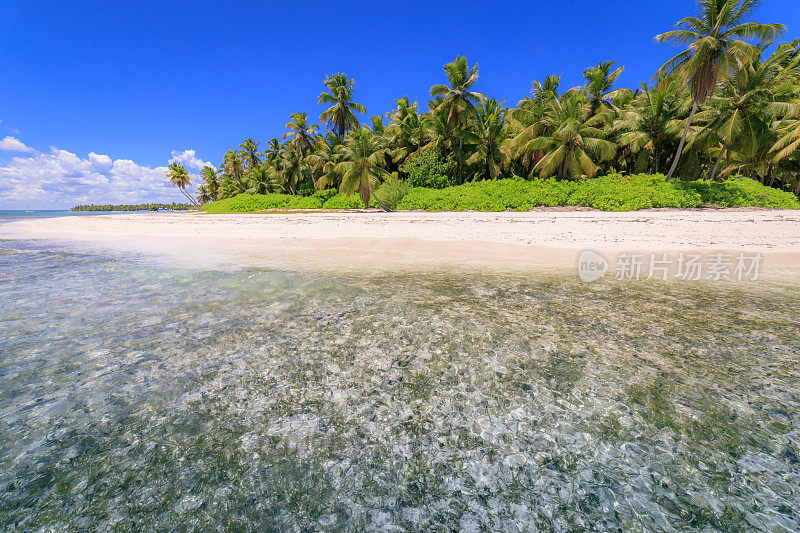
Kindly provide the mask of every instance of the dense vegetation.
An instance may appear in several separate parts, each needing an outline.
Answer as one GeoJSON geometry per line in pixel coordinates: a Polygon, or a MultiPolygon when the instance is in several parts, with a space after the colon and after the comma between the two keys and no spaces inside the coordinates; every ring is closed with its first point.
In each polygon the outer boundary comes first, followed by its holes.
{"type": "MultiPolygon", "coordinates": [[[[534,81],[531,92],[512,107],[475,91],[479,67],[461,56],[444,66],[446,84],[433,84],[426,110],[407,97],[396,99],[396,110],[370,118],[364,126],[358,119],[367,110],[354,100],[354,81],[343,73],[327,76],[317,104],[326,106],[319,118],[325,132],[303,112],[291,114],[285,133],[262,144],[250,138],[225,154],[220,169],[203,168],[199,202],[224,201],[208,209],[216,211],[246,206],[309,207],[357,206],[357,201],[339,195],[358,193],[362,203],[390,207],[375,192],[384,183],[391,183],[391,197],[400,208],[522,208],[527,205],[570,204],[615,209],[660,205],[696,205],[707,201],[720,205],[739,205],[739,200],[750,203],[759,185],[800,194],[800,41],[777,43],[785,27],[748,21],[755,0],[699,0],[697,16],[680,20],[675,30],[656,36],[657,42],[671,42],[685,48],[654,73],[653,80],[634,89],[614,87],[624,68],[606,60],[584,70],[584,85],[563,90],[559,76],[549,75],[542,82],[534,81]],[[658,180],[640,177],[626,182],[594,177],[619,174],[664,173],[677,181],[661,184],[658,180]],[[517,177],[533,181],[528,185],[517,180],[493,187],[479,182],[517,177]],[[739,175],[754,182],[723,181],[739,175]],[[678,181],[709,180],[683,186],[678,181]],[[340,194],[316,192],[335,188],[340,194]]],[[[185,193],[192,179],[181,166],[173,163],[167,176],[185,193]]],[[[778,195],[773,201],[788,206],[787,197],[778,195]]],[[[773,194],[757,192],[771,201],[773,194]]]]}
{"type": "Polygon", "coordinates": [[[162,209],[175,211],[193,209],[193,206],[186,204],[178,204],[173,202],[169,204],[161,203],[132,204],[112,205],[81,205],[73,207],[71,211],[83,211],[87,212],[100,211],[138,211],[142,210],[155,211],[162,209]]]}
{"type": "MultiPolygon", "coordinates": [[[[701,180],[689,182],[674,180],[665,181],[663,175],[642,175],[631,176],[611,175],[589,180],[573,181],[537,178],[530,180],[519,178],[470,182],[441,189],[410,187],[397,194],[394,187],[384,184],[375,193],[384,203],[398,210],[455,211],[467,210],[486,211],[523,210],[544,206],[582,206],[611,211],[672,207],[685,208],[712,205],[724,207],[743,206],[800,209],[800,201],[791,193],[768,187],[748,178],[733,178],[720,182],[701,180]]],[[[307,197],[283,194],[242,194],[206,205],[205,209],[212,213],[249,212],[270,209],[358,209],[366,207],[358,196],[346,196],[331,190],[317,192],[307,197]]],[[[369,206],[378,207],[373,201],[369,206]]]]}

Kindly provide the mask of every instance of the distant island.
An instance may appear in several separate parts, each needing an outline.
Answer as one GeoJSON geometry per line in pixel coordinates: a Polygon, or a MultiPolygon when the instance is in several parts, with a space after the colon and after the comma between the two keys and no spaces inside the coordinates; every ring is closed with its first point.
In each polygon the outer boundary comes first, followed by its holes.
{"type": "Polygon", "coordinates": [[[121,211],[119,212],[136,211],[140,211],[144,210],[149,211],[169,210],[174,211],[181,211],[194,209],[194,206],[187,204],[179,204],[174,202],[169,204],[163,203],[130,204],[108,205],[97,205],[93,204],[87,205],[81,205],[73,207],[70,211],[79,212],[121,211]]]}

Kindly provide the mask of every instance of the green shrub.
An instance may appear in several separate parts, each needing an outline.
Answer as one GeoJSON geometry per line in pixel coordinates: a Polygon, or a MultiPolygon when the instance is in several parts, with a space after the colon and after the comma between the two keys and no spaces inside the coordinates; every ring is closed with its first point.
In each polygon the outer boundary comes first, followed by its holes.
{"type": "Polygon", "coordinates": [[[744,177],[734,177],[722,182],[715,182],[707,180],[702,180],[687,182],[676,182],[677,186],[685,190],[696,192],[700,195],[704,204],[711,204],[723,207],[752,206],[759,207],[795,209],[800,209],[800,203],[794,194],[766,186],[752,179],[744,177]]]}
{"type": "Polygon", "coordinates": [[[407,176],[406,182],[412,187],[422,187],[440,189],[455,185],[455,164],[451,156],[443,157],[437,148],[430,148],[411,157],[400,167],[400,171],[407,176]]]}
{"type": "Polygon", "coordinates": [[[207,212],[212,213],[249,212],[271,209],[317,209],[322,207],[323,199],[314,195],[306,197],[293,195],[269,193],[271,194],[240,194],[234,197],[210,203],[202,206],[207,212]]]}
{"type": "MultiPolygon", "coordinates": [[[[766,186],[749,178],[732,178],[722,182],[665,180],[663,175],[648,175],[644,174],[629,176],[613,174],[606,176],[579,181],[560,181],[553,179],[541,179],[527,180],[519,178],[472,182],[440,189],[409,186],[396,178],[385,181],[374,193],[389,207],[400,210],[453,211],[471,210],[480,211],[527,210],[539,206],[583,206],[610,211],[619,211],[666,207],[685,208],[711,204],[727,207],[743,206],[800,209],[800,202],[793,194],[766,186]]],[[[211,213],[244,212],[272,209],[363,209],[364,205],[357,194],[347,196],[330,189],[316,192],[307,197],[279,194],[253,195],[243,194],[206,205],[204,209],[211,213]]],[[[371,207],[378,207],[373,198],[371,207]]]]}
{"type": "Polygon", "coordinates": [[[350,195],[336,194],[325,202],[322,207],[325,209],[363,209],[364,205],[359,195],[357,194],[350,195]]]}
{"type": "Polygon", "coordinates": [[[607,211],[626,211],[650,208],[662,208],[669,207],[678,208],[697,207],[703,203],[700,195],[692,191],[684,190],[676,185],[674,181],[665,181],[665,177],[659,174],[653,175],[644,174],[628,176],[617,174],[579,181],[575,190],[569,197],[569,205],[579,205],[607,211]]]}
{"type": "MultiPolygon", "coordinates": [[[[399,201],[409,192],[410,187],[403,181],[394,175],[391,178],[385,181],[374,191],[374,195],[385,205],[391,209],[395,209],[399,201]]],[[[380,207],[373,197],[370,202],[370,207],[380,207]]]]}

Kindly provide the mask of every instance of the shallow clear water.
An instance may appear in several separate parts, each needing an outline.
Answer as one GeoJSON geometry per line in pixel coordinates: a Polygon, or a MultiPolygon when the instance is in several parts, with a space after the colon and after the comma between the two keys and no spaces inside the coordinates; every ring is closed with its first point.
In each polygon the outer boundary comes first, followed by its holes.
{"type": "Polygon", "coordinates": [[[572,273],[495,276],[416,273],[369,276],[345,271],[316,275],[277,271],[182,268],[135,255],[111,255],[8,240],[0,248],[0,528],[28,530],[188,529],[287,530],[620,530],[795,530],[800,528],[800,341],[797,323],[800,284],[780,278],[757,283],[580,283],[572,273]]]}

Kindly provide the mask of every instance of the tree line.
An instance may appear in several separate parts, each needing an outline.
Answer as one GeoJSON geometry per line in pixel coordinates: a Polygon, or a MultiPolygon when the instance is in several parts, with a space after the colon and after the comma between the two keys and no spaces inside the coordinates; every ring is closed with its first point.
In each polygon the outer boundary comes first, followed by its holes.
{"type": "MultiPolygon", "coordinates": [[[[583,71],[584,85],[563,90],[559,74],[532,83],[532,92],[512,107],[473,90],[480,70],[462,55],[444,66],[446,83],[432,85],[426,111],[407,97],[396,99],[396,109],[362,123],[358,117],[368,111],[355,101],[354,80],[341,72],[326,77],[317,103],[326,107],[315,124],[305,111],[291,114],[284,133],[264,144],[247,138],[237,148],[227,151],[218,170],[208,166],[202,169],[198,200],[204,203],[246,193],[281,193],[307,195],[317,189],[336,188],[345,194],[359,193],[366,206],[378,184],[387,179],[408,180],[412,186],[442,187],[472,181],[514,176],[582,180],[605,172],[666,173],[666,178],[719,180],[732,175],[746,176],[773,187],[800,192],[800,41],[776,42],[786,29],[782,24],[752,22],[750,18],[757,0],[700,0],[697,14],[678,21],[675,29],[656,36],[656,41],[684,47],[658,70],[651,81],[633,89],[615,87],[624,68],[606,60],[583,71]]],[[[185,168],[173,162],[166,175],[194,203],[186,188],[192,180],[185,168]]]]}

